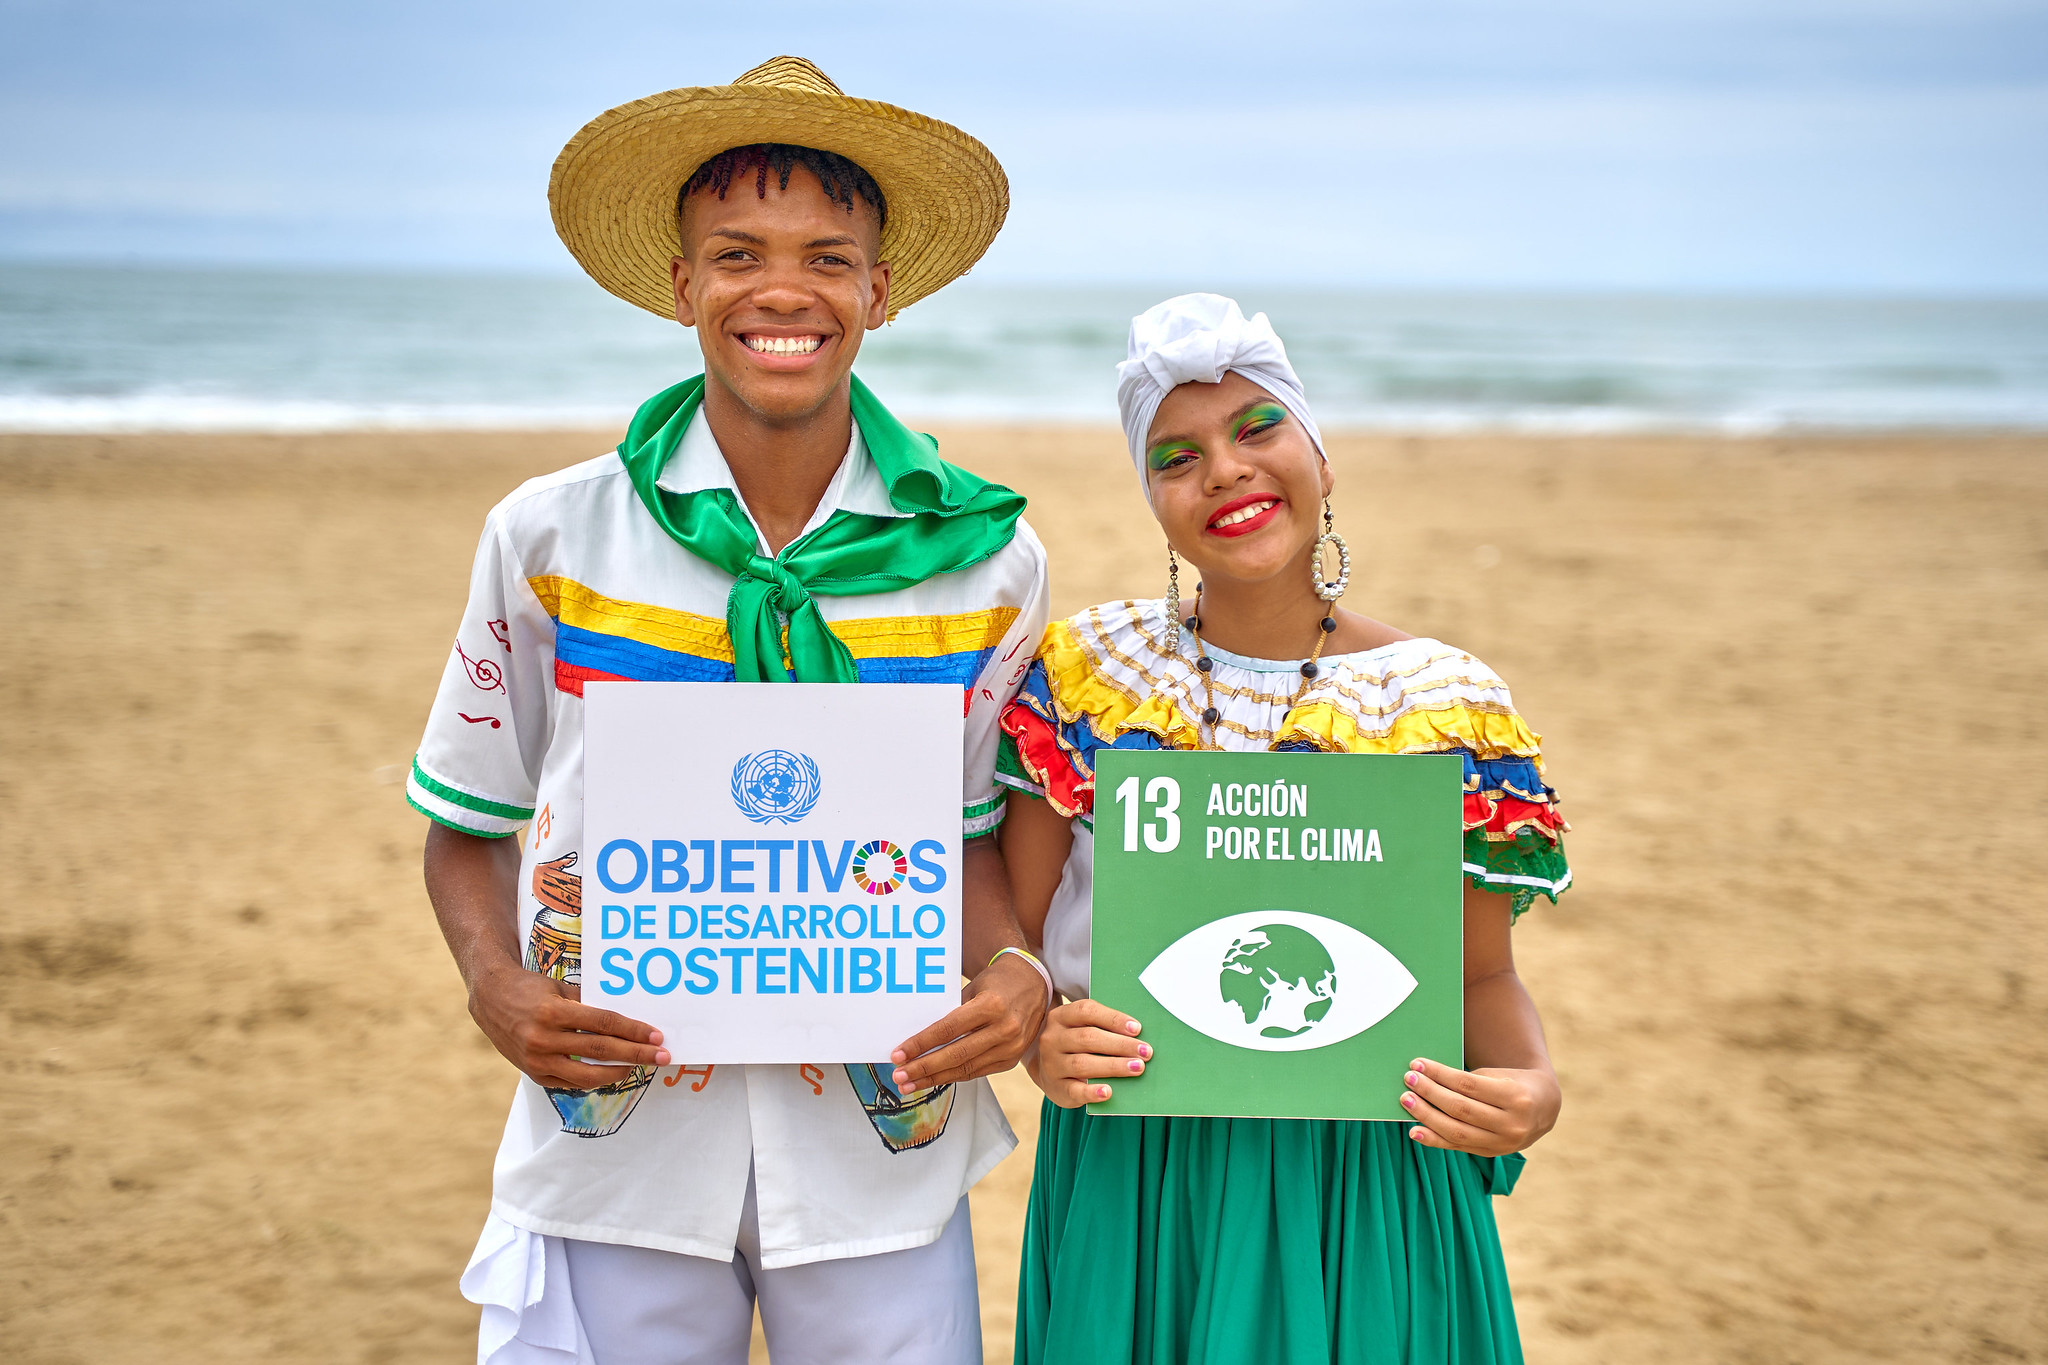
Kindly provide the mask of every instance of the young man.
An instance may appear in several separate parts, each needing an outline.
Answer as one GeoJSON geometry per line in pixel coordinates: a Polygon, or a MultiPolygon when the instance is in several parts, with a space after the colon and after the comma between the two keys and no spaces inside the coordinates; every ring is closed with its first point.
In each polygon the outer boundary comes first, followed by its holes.
{"type": "Polygon", "coordinates": [[[1001,226],[1007,182],[987,149],[957,130],[892,107],[846,98],[810,63],[780,57],[725,87],[673,91],[611,110],[581,131],[557,160],[550,192],[558,232],[607,289],[696,329],[705,373],[647,401],[617,452],[527,483],[488,516],[462,624],[407,790],[427,816],[426,883],[480,1028],[523,1074],[495,1166],[492,1212],[462,1285],[483,1310],[479,1359],[498,1363],[744,1361],[756,1300],[775,1361],[979,1362],[981,1349],[966,1190],[1015,1145],[984,1076],[1012,1067],[1039,1032],[1051,989],[1018,930],[996,841],[995,722],[1032,655],[1047,613],[1045,559],[1015,494],[938,460],[932,441],[905,430],[850,372],[864,332],[967,270],[1001,226]],[[635,1021],[581,1001],[582,687],[587,680],[954,682],[965,704],[963,955],[980,970],[960,1007],[873,1067],[715,1065],[635,1021]]]}

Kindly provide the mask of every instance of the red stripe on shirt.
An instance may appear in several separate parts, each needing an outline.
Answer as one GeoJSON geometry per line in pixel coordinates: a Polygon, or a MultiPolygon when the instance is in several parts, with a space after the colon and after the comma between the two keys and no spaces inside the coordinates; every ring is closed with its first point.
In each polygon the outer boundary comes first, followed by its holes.
{"type": "Polygon", "coordinates": [[[585,683],[592,681],[627,681],[631,680],[620,675],[584,666],[567,663],[558,657],[554,664],[556,686],[559,690],[581,698],[585,683]]]}

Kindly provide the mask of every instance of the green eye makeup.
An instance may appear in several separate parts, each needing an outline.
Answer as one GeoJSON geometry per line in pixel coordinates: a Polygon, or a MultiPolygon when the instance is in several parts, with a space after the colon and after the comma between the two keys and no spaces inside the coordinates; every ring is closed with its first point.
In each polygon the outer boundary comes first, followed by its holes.
{"type": "Polygon", "coordinates": [[[1248,410],[1241,415],[1233,431],[1233,440],[1241,441],[1246,437],[1278,425],[1286,420],[1287,414],[1285,408],[1276,403],[1262,403],[1248,410]]]}
{"type": "MultiPolygon", "coordinates": [[[[1232,427],[1232,441],[1238,442],[1279,425],[1287,420],[1288,412],[1277,401],[1257,404],[1238,416],[1232,427]]],[[[1203,453],[1199,445],[1187,440],[1169,439],[1149,448],[1146,454],[1146,462],[1149,470],[1156,472],[1168,469],[1185,457],[1199,459],[1203,453]]]]}
{"type": "Polygon", "coordinates": [[[1198,457],[1201,453],[1198,447],[1186,441],[1166,441],[1150,448],[1147,453],[1147,465],[1150,470],[1159,471],[1168,467],[1174,460],[1183,455],[1198,457]]]}

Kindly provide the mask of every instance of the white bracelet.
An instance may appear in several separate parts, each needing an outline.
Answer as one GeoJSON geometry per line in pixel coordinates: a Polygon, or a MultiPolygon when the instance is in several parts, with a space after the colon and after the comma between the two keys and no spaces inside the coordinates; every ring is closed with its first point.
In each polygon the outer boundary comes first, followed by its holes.
{"type": "Polygon", "coordinates": [[[1037,957],[1023,948],[1011,946],[999,949],[990,959],[987,965],[992,967],[998,959],[1005,955],[1013,955],[1024,961],[1034,969],[1044,981],[1047,993],[1046,1009],[1049,1014],[1056,998],[1056,991],[1049,971],[1037,957]]]}

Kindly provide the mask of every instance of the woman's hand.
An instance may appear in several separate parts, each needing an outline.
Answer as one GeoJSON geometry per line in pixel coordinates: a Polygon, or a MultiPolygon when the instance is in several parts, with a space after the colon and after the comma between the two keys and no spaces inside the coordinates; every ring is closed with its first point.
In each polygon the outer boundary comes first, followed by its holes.
{"type": "Polygon", "coordinates": [[[1416,1059],[1405,1077],[1407,1088],[1400,1101],[1419,1126],[1409,1128],[1408,1137],[1423,1145],[1491,1157],[1521,1151],[1534,1144],[1555,1125],[1561,1104],[1561,1092],[1555,1077],[1548,1069],[1481,1068],[1474,1071],[1459,1070],[1425,1059],[1416,1059]]]}
{"type": "Polygon", "coordinates": [[[1141,1027],[1138,1021],[1088,998],[1059,1005],[1048,1015],[1030,1072],[1052,1103],[1068,1109],[1111,1098],[1110,1086],[1096,1082],[1109,1078],[1124,1078],[1141,1074],[1152,1055],[1151,1046],[1136,1039],[1141,1027]]]}

